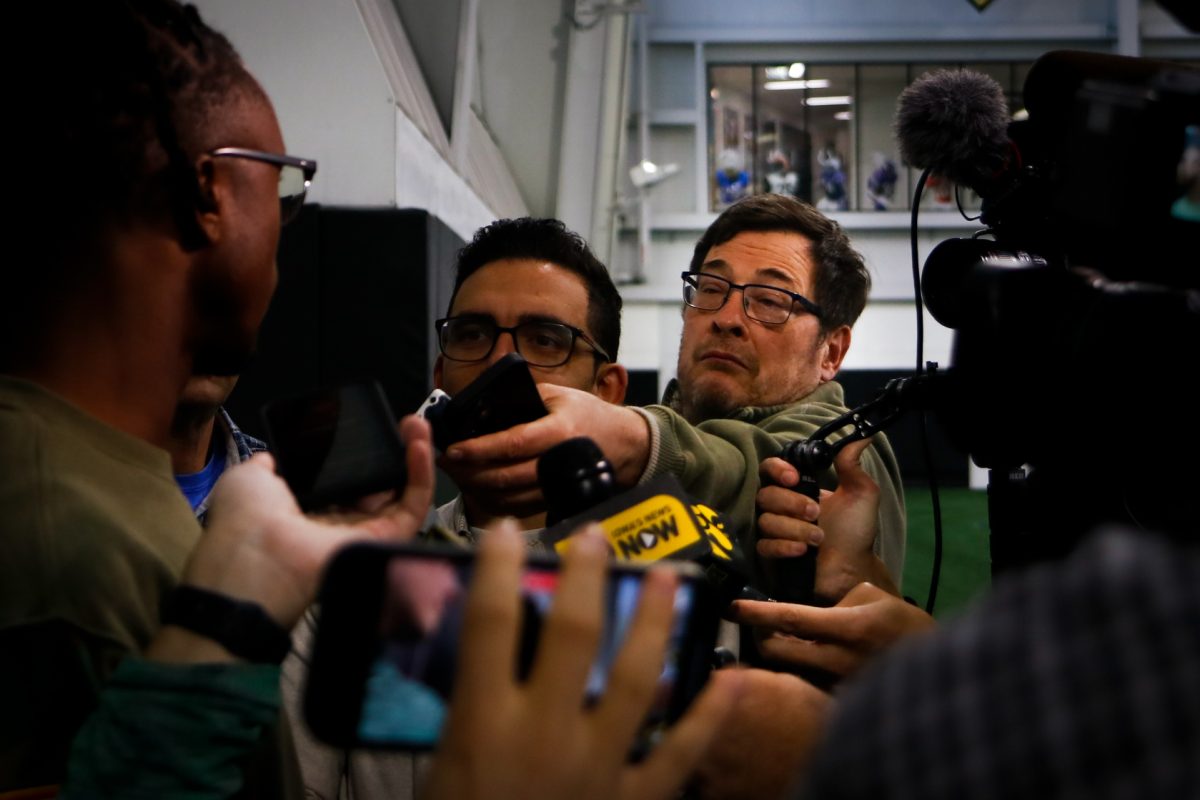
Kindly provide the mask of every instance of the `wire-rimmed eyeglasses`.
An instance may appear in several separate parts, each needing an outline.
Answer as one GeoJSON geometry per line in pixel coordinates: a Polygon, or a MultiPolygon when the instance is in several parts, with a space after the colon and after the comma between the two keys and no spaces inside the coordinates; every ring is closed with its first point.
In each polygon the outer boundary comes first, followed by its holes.
{"type": "Polygon", "coordinates": [[[317,169],[317,164],[315,160],[236,147],[223,147],[213,150],[208,154],[214,157],[231,157],[248,159],[272,164],[280,167],[278,188],[280,204],[280,224],[286,224],[295,218],[304,202],[305,196],[317,169]]]}
{"type": "Polygon", "coordinates": [[[440,319],[435,322],[440,350],[445,357],[453,361],[468,362],[482,361],[490,356],[501,333],[509,333],[513,338],[515,349],[530,365],[547,368],[560,366],[570,359],[577,338],[590,346],[597,356],[604,361],[611,361],[605,350],[583,331],[564,323],[549,321],[527,321],[511,327],[500,326],[491,317],[480,315],[465,315],[440,319]]]}
{"type": "Polygon", "coordinates": [[[820,307],[802,295],[782,288],[763,284],[736,284],[722,276],[701,272],[684,272],[680,275],[684,282],[683,293],[685,302],[688,306],[704,311],[716,311],[723,307],[733,289],[742,290],[743,310],[749,318],[765,324],[777,325],[785,323],[789,319],[796,305],[819,319],[823,316],[820,307]]]}

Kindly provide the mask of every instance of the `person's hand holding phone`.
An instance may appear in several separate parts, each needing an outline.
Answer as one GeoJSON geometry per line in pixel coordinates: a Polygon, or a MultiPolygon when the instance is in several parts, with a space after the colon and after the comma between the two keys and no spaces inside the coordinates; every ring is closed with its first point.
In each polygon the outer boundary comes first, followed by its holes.
{"type": "Polygon", "coordinates": [[[785,603],[738,600],[731,607],[730,619],[741,624],[753,626],[757,646],[761,655],[776,668],[811,672],[815,670],[837,679],[847,678],[901,639],[930,630],[936,625],[934,618],[918,607],[872,584],[864,582],[856,586],[833,607],[825,608],[785,603]]]}
{"type": "Polygon", "coordinates": [[[486,498],[507,513],[522,516],[531,508],[545,506],[537,476],[537,460],[548,449],[568,439],[583,436],[593,439],[613,465],[619,485],[634,486],[644,470],[650,453],[650,426],[641,415],[627,407],[608,402],[590,392],[542,382],[537,388],[549,413],[541,418],[497,432],[453,443],[439,462],[465,493],[486,498]]]}
{"type": "Polygon", "coordinates": [[[627,756],[657,686],[672,618],[675,577],[667,570],[655,570],[646,576],[636,617],[610,675],[607,692],[591,707],[584,708],[585,683],[603,630],[602,596],[609,548],[596,532],[576,536],[564,559],[563,573],[530,676],[521,684],[513,673],[520,628],[520,576],[526,550],[514,526],[506,522],[484,537],[468,597],[457,684],[446,727],[425,789],[426,800],[485,798],[555,798],[672,797],[684,782],[732,708],[742,681],[734,671],[715,674],[691,707],[639,765],[627,765],[627,756]]]}
{"type": "MultiPolygon", "coordinates": [[[[206,530],[186,565],[182,582],[238,600],[258,603],[277,624],[289,630],[313,600],[322,568],[336,550],[349,542],[366,540],[405,541],[415,536],[431,503],[435,478],[429,425],[423,420],[411,415],[400,422],[399,433],[406,446],[407,484],[399,498],[350,524],[333,524],[304,515],[284,481],[275,474],[273,457],[263,452],[223,474],[213,493],[206,530]]],[[[150,656],[170,661],[222,660],[220,651],[204,645],[196,635],[168,625],[151,646],[150,656]]]]}

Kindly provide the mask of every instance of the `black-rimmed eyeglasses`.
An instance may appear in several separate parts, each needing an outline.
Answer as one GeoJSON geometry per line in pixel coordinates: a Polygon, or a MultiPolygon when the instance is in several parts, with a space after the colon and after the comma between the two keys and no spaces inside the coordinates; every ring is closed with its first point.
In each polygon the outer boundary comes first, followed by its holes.
{"type": "Polygon", "coordinates": [[[280,167],[278,188],[280,204],[281,224],[286,224],[295,218],[304,202],[305,196],[317,169],[317,164],[315,160],[236,147],[223,147],[209,152],[212,157],[229,157],[249,159],[272,164],[280,167]]]}
{"type": "Polygon", "coordinates": [[[560,366],[570,359],[577,338],[589,345],[599,358],[605,361],[611,360],[602,347],[581,330],[563,323],[548,321],[527,321],[512,327],[503,327],[487,316],[465,315],[437,320],[435,324],[440,350],[445,357],[453,361],[468,362],[482,361],[491,355],[500,333],[508,333],[513,337],[515,349],[530,365],[547,368],[560,366]]]}
{"type": "Polygon", "coordinates": [[[796,305],[819,319],[823,316],[820,307],[802,295],[778,287],[762,284],[736,284],[726,278],[708,273],[682,272],[681,277],[684,282],[683,294],[685,303],[690,307],[705,311],[716,311],[723,307],[733,289],[741,290],[744,310],[748,318],[767,324],[776,325],[785,323],[789,319],[796,305]]]}

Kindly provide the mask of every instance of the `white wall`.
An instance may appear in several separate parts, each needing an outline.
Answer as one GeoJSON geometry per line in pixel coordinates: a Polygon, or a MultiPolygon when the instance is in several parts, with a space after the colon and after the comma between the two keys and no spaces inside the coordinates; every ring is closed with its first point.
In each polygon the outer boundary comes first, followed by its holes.
{"type": "Polygon", "coordinates": [[[478,93],[481,113],[510,166],[531,213],[537,216],[553,216],[557,198],[558,172],[562,132],[562,110],[568,34],[561,0],[484,0],[479,7],[479,64],[478,93]]]}
{"type": "MultiPolygon", "coordinates": [[[[623,359],[633,367],[673,372],[679,329],[677,273],[686,268],[694,241],[713,217],[703,206],[705,174],[703,70],[705,62],[766,58],[798,51],[822,60],[1019,59],[1061,43],[1114,46],[1116,7],[1130,0],[998,0],[981,15],[964,0],[840,0],[757,0],[733,4],[720,0],[647,0],[651,33],[651,156],[681,164],[681,173],[653,190],[654,226],[646,285],[627,288],[623,359]]],[[[310,198],[325,205],[426,207],[465,239],[496,214],[398,106],[359,8],[359,0],[196,0],[206,21],[227,34],[274,101],[289,151],[318,159],[320,167],[310,198]]],[[[567,52],[569,37],[561,0],[486,0],[480,3],[477,85],[472,95],[532,214],[549,215],[559,208],[592,207],[596,176],[590,167],[559,175],[564,135],[564,90],[576,73],[595,73],[603,61],[567,52]]],[[[858,328],[846,366],[899,368],[911,364],[912,294],[905,218],[868,222],[859,214],[842,219],[873,271],[874,297],[858,328]]],[[[1141,3],[1143,49],[1156,55],[1200,53],[1200,38],[1183,32],[1160,12],[1141,3]]],[[[969,230],[942,220],[921,235],[922,258],[937,240],[969,230]]],[[[609,265],[627,274],[634,253],[632,231],[623,232],[609,265]]],[[[927,358],[944,360],[948,337],[930,324],[927,358]]],[[[598,125],[598,120],[571,118],[571,126],[598,125]]],[[[600,163],[580,155],[572,163],[600,163]]]]}
{"type": "Polygon", "coordinates": [[[317,203],[346,206],[395,206],[427,209],[445,222],[460,236],[468,240],[476,229],[496,218],[493,210],[399,108],[356,0],[197,0],[203,19],[229,38],[274,102],[289,152],[316,159],[320,166],[308,199],[317,203]]]}
{"type": "Polygon", "coordinates": [[[386,80],[353,0],[199,0],[196,4],[207,23],[227,36],[274,102],[289,152],[318,160],[318,172],[309,196],[312,201],[327,204],[366,206],[395,204],[395,107],[386,80]]]}

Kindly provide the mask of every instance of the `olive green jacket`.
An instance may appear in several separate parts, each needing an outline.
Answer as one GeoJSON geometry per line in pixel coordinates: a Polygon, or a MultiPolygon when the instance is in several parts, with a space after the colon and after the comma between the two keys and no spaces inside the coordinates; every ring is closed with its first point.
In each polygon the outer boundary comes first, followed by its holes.
{"type": "MultiPolygon", "coordinates": [[[[763,459],[779,455],[783,447],[816,431],[819,427],[846,412],[841,384],[830,380],[799,401],[787,405],[741,408],[727,418],[709,420],[694,426],[685,421],[673,406],[677,390],[674,382],[668,387],[663,404],[645,408],[651,424],[651,454],[642,481],[668,472],[679,478],[687,492],[726,516],[747,558],[751,561],[755,580],[765,578],[756,556],[754,544],[757,539],[755,497],[760,486],[759,465],[763,459]]],[[[874,547],[896,585],[900,586],[905,552],[906,520],[903,491],[898,462],[885,436],[879,433],[861,458],[864,469],[880,486],[879,533],[874,547]]],[[[836,489],[836,474],[832,467],[819,477],[822,488],[836,489]]]]}

